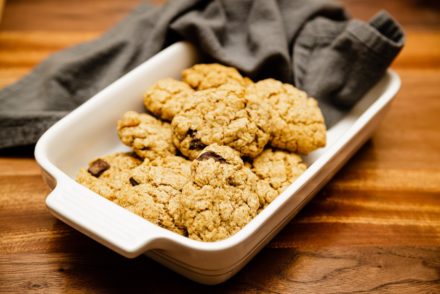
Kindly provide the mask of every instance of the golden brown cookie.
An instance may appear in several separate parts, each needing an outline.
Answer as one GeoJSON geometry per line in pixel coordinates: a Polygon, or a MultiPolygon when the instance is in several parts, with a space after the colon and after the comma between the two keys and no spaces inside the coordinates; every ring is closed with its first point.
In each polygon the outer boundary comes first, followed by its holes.
{"type": "Polygon", "coordinates": [[[171,155],[151,160],[147,159],[142,163],[140,159],[132,153],[117,153],[101,157],[91,162],[88,169],[80,169],[77,181],[93,191],[155,224],[180,234],[186,235],[186,229],[182,226],[179,198],[184,185],[190,180],[190,162],[182,157],[171,155]]]}
{"type": "Polygon", "coordinates": [[[147,183],[155,186],[159,186],[163,185],[172,187],[174,189],[181,191],[185,183],[187,182],[190,175],[190,166],[191,162],[182,157],[173,155],[169,155],[164,157],[158,157],[151,161],[146,159],[143,163],[131,171],[131,180],[134,185],[147,183]]]}
{"type": "Polygon", "coordinates": [[[131,175],[129,172],[141,164],[141,160],[133,153],[116,153],[107,156],[103,156],[90,162],[88,169],[81,168],[77,176],[77,181],[90,189],[96,193],[112,201],[116,199],[120,190],[125,187],[129,187],[130,185],[129,179],[131,175]]]}
{"type": "Polygon", "coordinates": [[[250,79],[242,77],[240,73],[234,68],[221,65],[221,64],[214,63],[212,64],[198,64],[188,69],[185,69],[182,73],[182,77],[184,82],[185,82],[194,89],[198,90],[202,90],[219,87],[225,84],[236,84],[245,87],[253,82],[250,79]]]}
{"type": "Polygon", "coordinates": [[[299,155],[280,150],[267,149],[252,161],[252,170],[261,180],[265,181],[274,189],[280,193],[306,170],[306,166],[302,161],[302,159],[299,155]]]}
{"type": "Polygon", "coordinates": [[[226,145],[238,151],[241,156],[255,157],[260,153],[268,142],[270,137],[270,112],[267,106],[261,100],[246,96],[243,87],[229,84],[218,88],[198,91],[186,102],[182,111],[175,116],[172,122],[173,132],[173,141],[176,147],[186,156],[191,159],[196,158],[202,149],[211,144],[216,143],[220,145],[226,145]]]}
{"type": "Polygon", "coordinates": [[[214,144],[205,148],[191,164],[191,181],[184,186],[181,198],[182,221],[187,229],[189,238],[205,241],[215,241],[227,238],[237,232],[256,216],[260,208],[260,196],[257,192],[257,176],[248,168],[244,166],[238,152],[226,146],[221,146],[214,144]]]}
{"type": "Polygon", "coordinates": [[[149,88],[144,95],[144,104],[147,110],[164,120],[171,121],[174,116],[181,110],[185,101],[193,94],[194,90],[186,83],[169,78],[167,78],[158,81],[149,88]]]}
{"type": "Polygon", "coordinates": [[[159,156],[165,156],[175,154],[176,150],[172,142],[172,130],[170,124],[161,121],[146,113],[139,113],[132,111],[127,111],[117,123],[117,129],[119,137],[124,144],[131,147],[139,157],[153,159],[159,156]]]}
{"type": "MultiPolygon", "coordinates": [[[[159,225],[163,210],[163,205],[158,205],[154,199],[159,195],[165,195],[164,199],[169,197],[169,191],[162,191],[152,187],[151,185],[145,184],[137,185],[132,187],[128,187],[120,191],[118,197],[114,202],[149,221],[155,224],[159,225]]],[[[174,226],[169,224],[170,220],[167,216],[162,223],[167,223],[172,231],[174,226]]]]}
{"type": "Polygon", "coordinates": [[[114,202],[153,223],[182,235],[186,235],[186,230],[178,225],[179,223],[174,216],[179,209],[179,205],[176,201],[176,197],[180,196],[180,192],[169,186],[156,186],[149,184],[139,184],[132,187],[121,189],[118,199],[114,202]]]}
{"type": "Polygon", "coordinates": [[[186,231],[182,223],[181,219],[179,198],[181,194],[183,187],[189,180],[190,176],[190,162],[181,157],[170,155],[165,157],[159,157],[151,161],[147,159],[140,165],[131,171],[129,180],[131,185],[121,190],[121,194],[115,202],[120,205],[156,224],[167,229],[171,230],[180,234],[185,235],[186,231]]]}
{"type": "Polygon", "coordinates": [[[326,128],[322,114],[315,99],[307,97],[306,93],[297,89],[289,84],[284,84],[278,81],[271,79],[265,79],[247,87],[247,95],[269,102],[271,106],[272,135],[271,142],[271,146],[298,153],[307,154],[316,149],[325,146],[326,142],[326,128]]]}

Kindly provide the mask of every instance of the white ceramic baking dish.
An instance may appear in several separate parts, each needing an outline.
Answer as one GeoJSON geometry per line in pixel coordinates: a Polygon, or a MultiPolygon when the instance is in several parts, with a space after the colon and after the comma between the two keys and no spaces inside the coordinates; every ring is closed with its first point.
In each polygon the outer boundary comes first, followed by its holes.
{"type": "Polygon", "coordinates": [[[329,130],[327,147],[314,152],[305,158],[309,166],[307,170],[275,200],[238,233],[225,240],[210,243],[192,240],[157,226],[107,200],[75,182],[75,176],[80,167],[86,166],[91,158],[117,151],[129,150],[118,139],[115,129],[116,120],[127,110],[143,111],[142,94],[149,85],[164,77],[172,77],[179,78],[181,70],[190,66],[199,61],[197,51],[187,43],[177,43],[164,50],[109,86],[54,125],[40,138],[35,150],[35,157],[42,169],[43,177],[53,190],[46,199],[47,207],[54,216],[97,241],[124,256],[131,258],[144,254],[187,277],[196,281],[207,284],[215,284],[225,281],[238,271],[271,240],[334,174],[369,137],[382,118],[393,97],[400,87],[400,78],[390,70],[375,87],[336,125],[329,130]]]}

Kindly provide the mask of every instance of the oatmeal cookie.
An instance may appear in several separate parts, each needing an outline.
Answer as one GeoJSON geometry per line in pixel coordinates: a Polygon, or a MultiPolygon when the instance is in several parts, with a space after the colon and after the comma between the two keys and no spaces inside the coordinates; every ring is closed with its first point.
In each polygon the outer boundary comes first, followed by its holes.
{"type": "Polygon", "coordinates": [[[124,144],[131,147],[139,157],[153,159],[157,157],[163,157],[171,154],[175,154],[176,150],[172,142],[172,130],[170,124],[161,121],[146,113],[139,113],[132,111],[127,111],[117,123],[117,129],[119,137],[124,144]]]}
{"type": "Polygon", "coordinates": [[[242,77],[240,73],[233,67],[229,67],[214,63],[215,64],[198,64],[188,69],[185,69],[182,73],[182,77],[184,82],[185,82],[194,89],[199,90],[203,90],[212,88],[216,88],[225,84],[235,84],[245,87],[253,82],[250,79],[242,77]]]}
{"type": "MultiPolygon", "coordinates": [[[[159,195],[163,192],[147,184],[142,184],[131,187],[128,187],[120,191],[119,196],[115,203],[125,208],[149,221],[155,224],[159,225],[159,221],[162,214],[163,207],[157,204],[154,199],[154,195],[159,195]]],[[[164,196],[168,197],[169,193],[166,191],[164,196]]],[[[169,223],[169,218],[166,218],[165,222],[169,223]]],[[[174,226],[171,225],[170,228],[174,226]]]]}
{"type": "Polygon", "coordinates": [[[171,155],[164,157],[159,157],[151,161],[147,159],[140,165],[131,171],[129,181],[131,186],[121,190],[120,196],[115,202],[121,206],[126,208],[152,222],[180,234],[185,235],[186,231],[182,223],[181,219],[179,198],[182,192],[183,186],[189,181],[190,175],[190,162],[182,157],[171,155]]]}
{"type": "Polygon", "coordinates": [[[149,88],[144,95],[144,104],[147,110],[164,120],[171,121],[174,116],[181,110],[185,101],[193,94],[194,90],[186,83],[169,78],[167,78],[158,81],[149,88]]]}
{"type": "Polygon", "coordinates": [[[189,238],[205,241],[216,241],[229,237],[237,232],[256,216],[260,208],[260,196],[257,192],[257,176],[248,168],[244,166],[238,152],[226,146],[221,146],[214,144],[205,148],[191,164],[191,177],[192,181],[186,184],[183,189],[180,203],[183,223],[187,229],[189,238]]]}
{"type": "Polygon", "coordinates": [[[179,203],[175,200],[180,196],[180,192],[169,186],[156,186],[149,184],[139,184],[132,187],[121,189],[118,199],[114,202],[153,223],[182,235],[186,235],[186,229],[178,225],[179,223],[174,216],[179,209],[179,203]]]}
{"type": "Polygon", "coordinates": [[[169,155],[165,157],[157,157],[156,159],[152,160],[145,159],[143,163],[131,171],[131,176],[130,180],[133,186],[140,184],[150,184],[154,186],[169,186],[176,190],[181,191],[184,185],[188,180],[190,176],[190,166],[191,162],[182,157],[173,155],[169,155]]]}
{"type": "Polygon", "coordinates": [[[271,146],[303,154],[307,154],[316,149],[325,146],[326,142],[326,129],[323,116],[315,99],[307,97],[306,93],[297,89],[289,84],[284,84],[278,81],[271,79],[265,79],[247,87],[247,94],[269,102],[271,106],[272,126],[272,131],[271,146]]]}
{"type": "Polygon", "coordinates": [[[173,141],[175,145],[181,152],[184,155],[191,159],[196,158],[202,149],[211,144],[216,143],[229,146],[239,152],[241,156],[255,157],[260,153],[268,142],[270,137],[270,111],[265,102],[251,97],[247,97],[243,88],[238,86],[229,84],[218,88],[198,91],[186,102],[182,111],[175,116],[172,122],[173,134],[173,141]]]}
{"type": "Polygon", "coordinates": [[[91,162],[88,169],[81,168],[77,176],[76,181],[87,187],[96,193],[112,201],[116,199],[120,190],[125,187],[129,187],[130,185],[129,179],[131,175],[130,172],[135,168],[141,164],[141,160],[133,153],[117,153],[101,157],[91,162]]]}
{"type": "Polygon", "coordinates": [[[253,160],[252,166],[252,170],[261,180],[265,181],[274,189],[279,193],[280,193],[306,170],[306,166],[299,155],[279,150],[266,149],[263,153],[253,160]]]}

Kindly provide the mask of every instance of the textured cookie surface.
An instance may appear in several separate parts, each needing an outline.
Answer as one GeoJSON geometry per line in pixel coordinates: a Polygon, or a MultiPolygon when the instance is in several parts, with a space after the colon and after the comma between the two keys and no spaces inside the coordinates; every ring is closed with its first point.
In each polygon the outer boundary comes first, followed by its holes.
{"type": "Polygon", "coordinates": [[[147,159],[140,165],[131,171],[131,180],[134,182],[133,185],[142,184],[150,184],[154,186],[169,186],[174,189],[181,191],[185,183],[187,182],[190,175],[190,164],[191,162],[182,157],[171,155],[164,157],[159,157],[151,161],[147,159]]]}
{"type": "Polygon", "coordinates": [[[116,199],[120,190],[126,187],[130,187],[130,183],[129,179],[131,175],[129,172],[141,164],[141,160],[132,153],[117,153],[101,157],[89,163],[89,169],[81,168],[77,176],[77,181],[90,189],[96,193],[112,201],[116,199]]]}
{"type": "Polygon", "coordinates": [[[229,147],[213,144],[202,151],[198,158],[191,163],[191,181],[184,186],[181,198],[182,220],[188,232],[188,236],[193,239],[205,241],[215,241],[227,238],[237,232],[257,215],[260,207],[260,198],[256,190],[257,177],[249,168],[245,167],[238,153],[229,147]]]}
{"type": "Polygon", "coordinates": [[[152,222],[172,231],[176,232],[182,235],[186,235],[186,229],[183,227],[181,219],[179,198],[182,192],[183,186],[189,181],[190,173],[190,162],[181,157],[171,155],[164,157],[159,157],[151,161],[147,159],[140,165],[131,171],[130,183],[132,187],[127,187],[121,191],[121,197],[117,198],[117,203],[152,222]]]}
{"type": "Polygon", "coordinates": [[[261,180],[265,181],[274,189],[280,193],[306,170],[306,166],[299,155],[280,150],[266,149],[263,153],[253,160],[252,166],[252,170],[261,180]]]}
{"type": "Polygon", "coordinates": [[[167,78],[158,81],[149,88],[144,95],[144,106],[153,114],[165,120],[171,121],[174,116],[182,109],[184,103],[191,94],[195,91],[186,83],[169,78],[167,78]]]}
{"type": "Polygon", "coordinates": [[[216,143],[220,145],[226,145],[238,151],[241,156],[254,157],[261,153],[264,147],[268,143],[270,136],[270,112],[267,106],[258,99],[249,99],[246,95],[243,87],[229,84],[216,89],[210,89],[196,92],[187,102],[183,110],[175,116],[172,122],[173,132],[173,141],[176,147],[186,156],[191,159],[196,158],[202,149],[211,144],[216,143]]]}
{"type": "Polygon", "coordinates": [[[307,97],[306,93],[297,89],[289,84],[284,84],[278,81],[271,79],[265,79],[247,87],[248,95],[257,97],[270,103],[271,107],[272,125],[272,131],[271,146],[303,154],[307,154],[316,149],[325,146],[326,142],[326,128],[324,123],[324,119],[315,99],[307,97]]]}
{"type": "Polygon", "coordinates": [[[170,124],[161,121],[146,113],[139,113],[132,111],[127,111],[117,123],[117,129],[119,137],[124,144],[131,147],[139,157],[153,159],[159,156],[163,157],[168,155],[175,154],[176,150],[172,142],[172,130],[170,124]]]}
{"type": "Polygon", "coordinates": [[[229,67],[213,63],[215,64],[198,64],[188,69],[185,69],[182,73],[182,77],[184,82],[185,82],[194,89],[198,90],[202,90],[219,87],[225,84],[236,84],[242,86],[246,86],[253,82],[247,78],[243,78],[239,72],[235,68],[229,67]]]}
{"type": "Polygon", "coordinates": [[[172,155],[151,160],[145,159],[143,163],[138,157],[131,153],[118,153],[102,157],[91,162],[88,169],[80,169],[76,180],[93,191],[127,209],[137,214],[153,223],[180,234],[186,235],[186,229],[181,224],[180,204],[178,201],[184,185],[190,180],[190,162],[183,158],[172,155]]]}

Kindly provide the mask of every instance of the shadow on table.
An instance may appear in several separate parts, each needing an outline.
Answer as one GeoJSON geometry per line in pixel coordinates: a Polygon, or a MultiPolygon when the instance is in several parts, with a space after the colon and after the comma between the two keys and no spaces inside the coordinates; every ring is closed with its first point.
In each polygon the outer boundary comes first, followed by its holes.
{"type": "Polygon", "coordinates": [[[261,252],[237,275],[225,283],[214,286],[206,286],[191,281],[159,264],[145,256],[141,256],[134,259],[126,259],[76,231],[59,221],[55,221],[53,231],[70,231],[62,237],[58,238],[52,242],[50,251],[57,252],[62,252],[61,258],[54,261],[57,269],[54,278],[60,281],[71,289],[82,289],[93,292],[108,293],[128,293],[135,292],[158,293],[213,293],[236,292],[240,290],[261,290],[268,291],[270,287],[270,280],[278,277],[278,272],[289,266],[297,253],[294,249],[282,250],[267,248],[261,252]],[[258,276],[258,284],[252,281],[258,276]]]}
{"type": "Polygon", "coordinates": [[[0,157],[6,157],[13,158],[17,157],[26,158],[33,158],[34,154],[35,144],[23,146],[4,148],[0,148],[0,157]]]}

